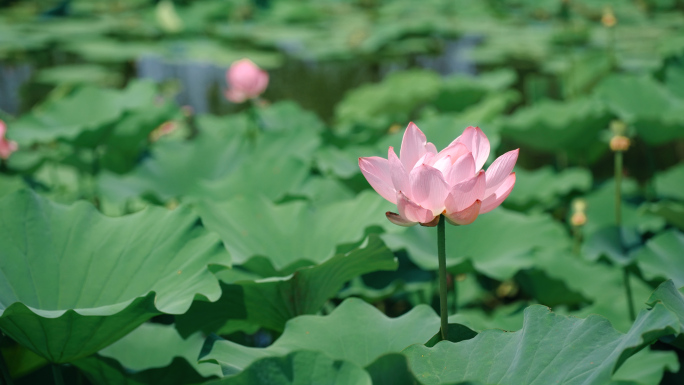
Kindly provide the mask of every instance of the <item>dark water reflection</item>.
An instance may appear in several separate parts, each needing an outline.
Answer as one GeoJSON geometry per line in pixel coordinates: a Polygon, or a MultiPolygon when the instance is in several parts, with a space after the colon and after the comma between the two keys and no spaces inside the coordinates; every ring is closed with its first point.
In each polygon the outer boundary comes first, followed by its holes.
{"type": "MultiPolygon", "coordinates": [[[[334,112],[334,107],[344,96],[346,92],[363,84],[377,82],[389,73],[410,68],[424,68],[434,70],[444,75],[455,73],[475,74],[476,70],[474,63],[468,59],[468,52],[479,42],[477,37],[467,36],[455,41],[444,41],[442,54],[434,56],[420,55],[403,57],[390,60],[372,61],[361,60],[345,61],[307,62],[288,58],[281,67],[270,71],[270,83],[264,97],[271,101],[294,100],[304,108],[315,112],[327,122],[331,122],[334,112]]],[[[225,75],[227,68],[212,64],[195,62],[186,60],[174,62],[155,56],[143,56],[134,63],[134,76],[159,82],[175,80],[180,84],[177,100],[179,104],[191,106],[198,113],[208,113],[223,114],[240,109],[224,99],[223,94],[226,88],[225,75]]],[[[35,70],[32,64],[12,64],[0,63],[0,109],[12,114],[17,114],[22,106],[20,97],[22,88],[30,82],[35,70]]]]}

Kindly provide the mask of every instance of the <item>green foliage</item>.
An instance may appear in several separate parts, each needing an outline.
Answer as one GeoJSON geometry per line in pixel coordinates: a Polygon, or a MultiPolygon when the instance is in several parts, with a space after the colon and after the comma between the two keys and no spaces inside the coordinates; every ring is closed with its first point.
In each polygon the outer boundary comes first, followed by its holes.
{"type": "Polygon", "coordinates": [[[263,198],[257,197],[243,197],[221,202],[204,201],[196,203],[196,209],[207,228],[216,232],[221,236],[232,257],[235,264],[242,265],[263,276],[291,274],[298,267],[324,262],[333,256],[338,245],[360,242],[367,227],[381,225],[389,228],[382,213],[390,208],[389,204],[375,194],[363,193],[352,200],[336,202],[320,207],[312,207],[305,202],[299,201],[276,205],[263,198]]]}
{"type": "Polygon", "coordinates": [[[361,274],[385,270],[396,270],[397,263],[393,255],[376,236],[371,236],[361,247],[346,254],[339,254],[315,266],[301,268],[286,277],[263,280],[253,280],[235,276],[235,271],[227,270],[216,274],[223,280],[222,288],[223,296],[216,302],[195,302],[186,314],[177,317],[177,327],[185,336],[198,329],[208,333],[220,330],[222,334],[229,334],[234,330],[241,330],[245,325],[265,327],[273,330],[282,331],[287,321],[300,315],[314,314],[341,289],[344,283],[361,274]]]}
{"type": "Polygon", "coordinates": [[[3,3],[0,22],[0,117],[19,148],[0,163],[0,349],[15,383],[48,383],[53,362],[63,367],[67,384],[298,384],[540,384],[651,385],[682,382],[678,351],[684,347],[684,274],[680,261],[684,248],[684,168],[682,161],[684,82],[683,12],[677,1],[529,1],[397,0],[323,1],[305,0],[92,1],[3,3]],[[413,120],[439,150],[447,146],[469,126],[479,126],[490,140],[489,165],[501,154],[520,147],[515,187],[502,206],[466,226],[447,226],[447,244],[449,341],[440,341],[435,228],[401,228],[388,223],[383,212],[399,210],[374,193],[358,167],[359,157],[386,156],[389,145],[399,150],[406,125],[413,120]],[[246,57],[270,73],[267,91],[241,104],[225,101],[226,68],[246,57]],[[631,145],[623,154],[621,201],[616,202],[614,156],[609,146],[615,119],[624,123],[631,145]],[[640,316],[631,320],[628,300],[640,316]],[[625,296],[625,277],[633,297],[625,296]]]}
{"type": "Polygon", "coordinates": [[[419,375],[423,384],[444,384],[467,380],[501,384],[536,383],[565,383],[602,384],[609,380],[613,372],[632,354],[659,337],[677,331],[679,326],[674,315],[661,305],[657,305],[653,310],[641,312],[634,327],[625,335],[613,330],[610,323],[596,315],[583,320],[553,314],[542,306],[533,306],[526,309],[523,330],[513,333],[497,330],[485,330],[472,339],[458,343],[442,342],[432,348],[416,345],[404,349],[412,371],[419,375]],[[451,363],[444,368],[444,362],[451,363]]]}
{"type": "Polygon", "coordinates": [[[143,322],[159,312],[184,313],[197,294],[214,301],[221,295],[218,282],[207,268],[208,264],[228,265],[231,261],[216,236],[196,227],[197,216],[186,208],[173,212],[152,208],[140,213],[120,218],[106,218],[87,203],[82,202],[69,206],[58,205],[29,191],[22,190],[5,196],[0,203],[4,215],[0,231],[3,247],[0,253],[3,271],[0,329],[13,338],[53,362],[68,362],[95,352],[115,341],[143,322]]]}
{"type": "Polygon", "coordinates": [[[219,363],[225,375],[235,374],[242,371],[258,359],[263,357],[280,356],[299,350],[313,350],[322,352],[331,358],[348,361],[360,366],[365,367],[386,353],[399,352],[411,344],[423,343],[431,338],[439,328],[439,318],[428,306],[417,306],[406,314],[396,319],[389,319],[372,306],[358,299],[352,298],[346,300],[328,316],[300,316],[288,322],[283,333],[279,339],[267,348],[250,348],[228,341],[212,338],[207,341],[207,352],[200,361],[219,363]]]}

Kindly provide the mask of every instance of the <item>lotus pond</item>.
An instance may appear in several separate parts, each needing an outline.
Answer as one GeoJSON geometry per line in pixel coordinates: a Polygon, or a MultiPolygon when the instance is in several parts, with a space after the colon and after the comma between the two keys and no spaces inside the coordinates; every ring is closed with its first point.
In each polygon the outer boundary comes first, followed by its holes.
{"type": "Polygon", "coordinates": [[[477,2],[458,0],[182,0],[52,1],[0,0],[0,384],[314,384],[633,385],[684,384],[684,50],[684,3],[680,0],[502,0],[477,2]]]}

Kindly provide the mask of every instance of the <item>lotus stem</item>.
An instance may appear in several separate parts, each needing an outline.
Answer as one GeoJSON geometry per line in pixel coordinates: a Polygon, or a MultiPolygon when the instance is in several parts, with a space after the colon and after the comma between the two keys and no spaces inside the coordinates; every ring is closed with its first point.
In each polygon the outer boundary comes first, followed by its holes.
{"type": "MultiPolygon", "coordinates": [[[[445,247],[445,217],[441,214],[438,224],[438,252],[439,270],[440,292],[441,333],[442,340],[447,340],[448,332],[448,316],[447,297],[448,293],[447,284],[446,258],[445,247]]],[[[454,280],[454,285],[456,284],[454,280]]]]}
{"type": "Polygon", "coordinates": [[[61,370],[59,364],[52,364],[52,369],[55,385],[64,385],[64,381],[61,370]]]}
{"type": "Polygon", "coordinates": [[[623,164],[623,155],[621,151],[614,151],[615,183],[615,220],[617,226],[621,226],[622,219],[621,214],[621,200],[622,202],[621,193],[622,172],[623,164]]]}
{"type": "MultiPolygon", "coordinates": [[[[616,225],[620,228],[622,220],[621,211],[621,202],[622,204],[621,191],[622,174],[623,164],[623,151],[614,151],[615,169],[615,215],[616,225]]],[[[634,321],[636,318],[632,291],[629,276],[629,272],[627,266],[623,266],[623,283],[625,291],[630,319],[634,321]]]]}

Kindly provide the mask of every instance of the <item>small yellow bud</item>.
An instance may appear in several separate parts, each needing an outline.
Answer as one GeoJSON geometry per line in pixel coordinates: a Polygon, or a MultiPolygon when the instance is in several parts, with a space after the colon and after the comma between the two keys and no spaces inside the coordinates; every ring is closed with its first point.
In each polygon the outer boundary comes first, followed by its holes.
{"type": "Polygon", "coordinates": [[[601,20],[602,24],[606,27],[610,28],[614,27],[617,23],[617,19],[611,7],[605,7],[603,13],[601,20]]]}
{"type": "Polygon", "coordinates": [[[571,217],[571,222],[572,226],[577,227],[585,225],[587,220],[587,217],[585,213],[581,211],[576,211],[571,217]]]}
{"type": "Polygon", "coordinates": [[[576,212],[583,212],[586,210],[587,206],[587,204],[585,200],[583,199],[577,199],[572,202],[573,211],[576,212]]]}
{"type": "Polygon", "coordinates": [[[496,293],[499,298],[514,296],[518,291],[517,285],[512,281],[505,281],[500,284],[500,286],[496,289],[496,293]]]}
{"type": "Polygon", "coordinates": [[[612,120],[610,124],[609,128],[613,135],[625,135],[627,131],[627,126],[623,121],[619,120],[612,120]]]}
{"type": "Polygon", "coordinates": [[[400,131],[402,127],[401,125],[395,123],[391,126],[390,127],[388,131],[390,135],[396,133],[400,131]]]}
{"type": "Polygon", "coordinates": [[[617,135],[610,139],[610,146],[611,150],[615,152],[619,151],[622,152],[627,151],[630,145],[630,139],[624,136],[620,135],[617,135]]]}

